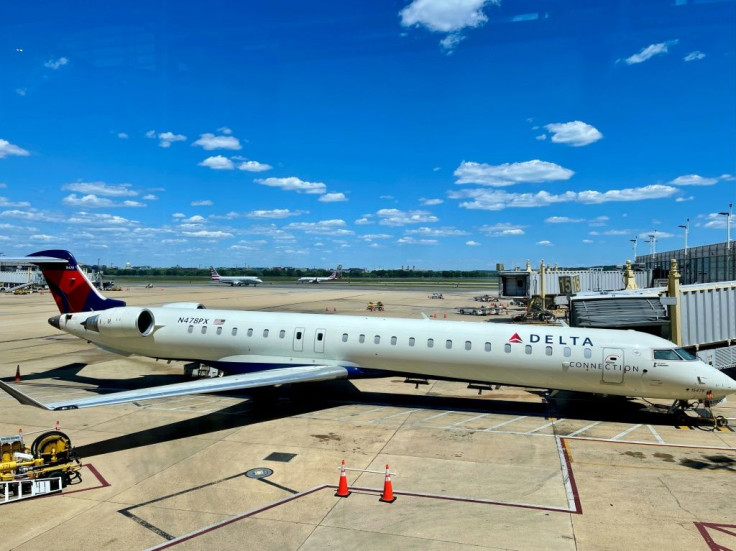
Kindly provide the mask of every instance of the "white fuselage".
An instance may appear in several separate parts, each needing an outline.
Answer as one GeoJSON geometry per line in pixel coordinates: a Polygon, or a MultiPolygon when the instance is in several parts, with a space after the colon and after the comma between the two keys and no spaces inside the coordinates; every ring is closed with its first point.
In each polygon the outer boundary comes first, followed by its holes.
{"type": "Polygon", "coordinates": [[[98,312],[59,315],[59,328],[115,352],[157,358],[203,362],[233,373],[300,365],[337,365],[347,368],[352,376],[402,374],[433,378],[618,395],[676,399],[704,399],[710,390],[716,399],[736,390],[736,383],[724,374],[698,360],[655,360],[652,351],[676,348],[673,344],[661,338],[633,331],[450,321],[413,320],[409,319],[200,309],[122,307],[98,312]],[[141,336],[136,328],[121,330],[122,320],[144,310],[155,320],[151,330],[141,336]],[[92,315],[100,316],[95,330],[81,325],[92,315]]]}

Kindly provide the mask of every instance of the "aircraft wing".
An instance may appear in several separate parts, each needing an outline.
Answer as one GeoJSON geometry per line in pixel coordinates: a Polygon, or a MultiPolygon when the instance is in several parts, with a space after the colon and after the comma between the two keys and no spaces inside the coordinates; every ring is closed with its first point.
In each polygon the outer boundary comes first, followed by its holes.
{"type": "Polygon", "coordinates": [[[312,382],[347,378],[349,372],[341,366],[309,365],[274,369],[245,374],[233,375],[208,379],[191,381],[102,395],[43,404],[19,390],[17,386],[0,381],[0,388],[18,400],[21,404],[30,405],[51,411],[73,409],[107,405],[192,394],[209,393],[277,385],[289,383],[312,382]]]}

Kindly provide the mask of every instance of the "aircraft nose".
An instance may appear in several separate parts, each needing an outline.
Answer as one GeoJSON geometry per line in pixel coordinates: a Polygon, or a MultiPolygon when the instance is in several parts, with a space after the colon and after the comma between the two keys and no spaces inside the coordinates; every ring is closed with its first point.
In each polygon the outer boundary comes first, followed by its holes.
{"type": "Polygon", "coordinates": [[[48,323],[54,327],[58,329],[60,329],[60,321],[61,315],[57,315],[48,319],[48,323]]]}

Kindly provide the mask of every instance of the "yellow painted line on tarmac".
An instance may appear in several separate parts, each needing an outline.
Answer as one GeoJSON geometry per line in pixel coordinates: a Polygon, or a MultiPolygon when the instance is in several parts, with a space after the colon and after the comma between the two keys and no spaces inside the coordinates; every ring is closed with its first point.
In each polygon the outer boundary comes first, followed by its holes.
{"type": "Polygon", "coordinates": [[[693,430],[693,428],[689,426],[681,425],[682,426],[678,426],[675,428],[682,430],[693,430]]]}
{"type": "Polygon", "coordinates": [[[573,459],[570,448],[569,447],[568,440],[564,439],[562,443],[563,443],[564,449],[569,463],[573,463],[573,459]]]}

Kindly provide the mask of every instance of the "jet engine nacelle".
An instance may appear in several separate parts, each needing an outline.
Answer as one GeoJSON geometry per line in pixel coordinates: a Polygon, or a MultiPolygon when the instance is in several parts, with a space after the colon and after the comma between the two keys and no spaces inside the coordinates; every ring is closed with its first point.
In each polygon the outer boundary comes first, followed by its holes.
{"type": "Polygon", "coordinates": [[[177,302],[175,303],[169,303],[162,306],[164,308],[169,308],[190,309],[207,309],[203,304],[194,302],[177,302]]]}
{"type": "Polygon", "coordinates": [[[155,327],[155,319],[153,313],[149,310],[145,308],[129,307],[121,307],[107,310],[94,315],[86,319],[82,324],[85,329],[97,332],[102,335],[122,337],[144,337],[150,335],[153,331],[155,327]]]}

